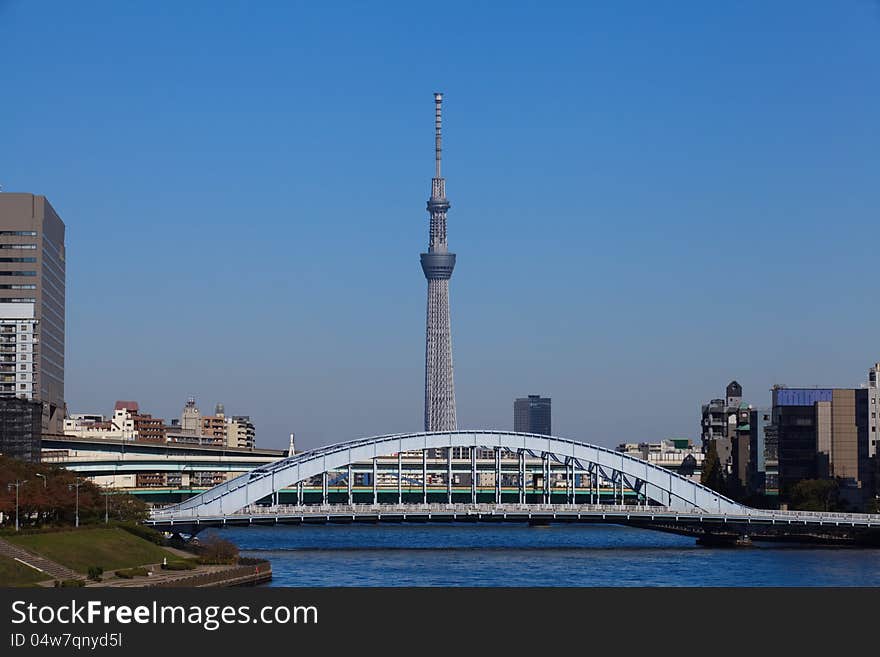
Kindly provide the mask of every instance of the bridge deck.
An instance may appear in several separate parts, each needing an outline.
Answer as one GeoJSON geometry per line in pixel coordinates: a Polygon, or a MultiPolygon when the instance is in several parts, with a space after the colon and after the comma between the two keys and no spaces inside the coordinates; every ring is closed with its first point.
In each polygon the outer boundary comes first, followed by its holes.
{"type": "Polygon", "coordinates": [[[819,528],[852,528],[867,529],[880,528],[880,514],[856,514],[795,511],[775,511],[750,509],[743,513],[728,513],[708,512],[696,509],[686,512],[656,506],[564,504],[354,504],[350,505],[250,506],[233,513],[193,516],[177,513],[154,512],[147,524],[164,530],[176,526],[198,526],[359,522],[526,522],[530,521],[583,522],[602,522],[674,527],[699,524],[803,527],[812,530],[819,528]]]}

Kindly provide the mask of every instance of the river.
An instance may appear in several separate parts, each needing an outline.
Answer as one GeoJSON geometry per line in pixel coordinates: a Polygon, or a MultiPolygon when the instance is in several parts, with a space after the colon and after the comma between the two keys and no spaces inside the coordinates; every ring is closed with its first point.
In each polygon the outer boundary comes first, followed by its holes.
{"type": "Polygon", "coordinates": [[[611,525],[555,525],[536,527],[518,524],[323,525],[234,528],[221,530],[219,535],[238,544],[243,555],[270,559],[273,569],[272,586],[880,586],[880,549],[824,548],[771,544],[742,548],[709,548],[697,546],[692,538],[611,525]]]}

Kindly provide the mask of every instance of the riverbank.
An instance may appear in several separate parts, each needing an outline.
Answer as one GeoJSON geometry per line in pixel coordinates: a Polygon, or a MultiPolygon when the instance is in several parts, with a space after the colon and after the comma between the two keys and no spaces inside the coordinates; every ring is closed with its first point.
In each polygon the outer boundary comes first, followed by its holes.
{"type": "Polygon", "coordinates": [[[272,578],[271,562],[264,559],[241,558],[237,564],[202,565],[185,572],[161,570],[161,566],[147,569],[148,575],[130,579],[114,578],[86,584],[90,588],[100,587],[139,588],[198,588],[246,586],[269,583],[272,578]]]}
{"type": "Polygon", "coordinates": [[[164,545],[161,534],[143,528],[131,529],[112,527],[61,528],[0,537],[0,586],[77,587],[215,587],[250,585],[268,582],[272,577],[272,566],[266,559],[239,558],[235,546],[231,544],[224,546],[228,552],[219,559],[192,549],[180,549],[164,545]]]}

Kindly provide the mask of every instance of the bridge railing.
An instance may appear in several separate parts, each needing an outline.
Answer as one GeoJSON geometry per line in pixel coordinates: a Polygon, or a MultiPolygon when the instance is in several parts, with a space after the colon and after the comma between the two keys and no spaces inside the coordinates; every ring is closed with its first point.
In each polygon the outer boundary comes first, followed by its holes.
{"type": "Polygon", "coordinates": [[[863,521],[867,520],[880,522],[880,514],[870,514],[862,513],[811,511],[791,510],[770,510],[750,509],[750,515],[757,515],[777,517],[783,519],[801,518],[804,519],[814,519],[850,521],[854,520],[863,521]]]}
{"type": "MultiPolygon", "coordinates": [[[[665,507],[637,505],[585,504],[530,504],[508,503],[499,504],[487,503],[472,504],[464,503],[429,503],[427,504],[344,504],[322,505],[250,505],[234,512],[222,515],[229,517],[256,516],[332,514],[349,514],[360,515],[378,513],[455,513],[532,512],[576,512],[643,513],[647,512],[664,513],[705,513],[696,507],[691,511],[673,511],[665,507]]],[[[185,513],[163,513],[161,509],[154,512],[153,519],[193,517],[185,513]]]]}

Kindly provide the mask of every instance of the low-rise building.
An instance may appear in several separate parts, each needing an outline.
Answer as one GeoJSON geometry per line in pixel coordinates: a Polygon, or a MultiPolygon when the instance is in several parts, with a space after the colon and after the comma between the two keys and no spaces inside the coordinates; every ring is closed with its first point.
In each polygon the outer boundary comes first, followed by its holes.
{"type": "Polygon", "coordinates": [[[638,443],[625,443],[618,445],[617,451],[649,462],[655,465],[666,468],[693,479],[699,480],[705,455],[700,448],[696,446],[688,438],[674,438],[655,443],[642,442],[638,443]]]}
{"type": "Polygon", "coordinates": [[[95,414],[71,414],[63,421],[63,433],[68,436],[84,438],[97,438],[121,440],[136,440],[138,436],[133,415],[126,407],[115,408],[112,418],[108,421],[103,415],[95,414]]]}

